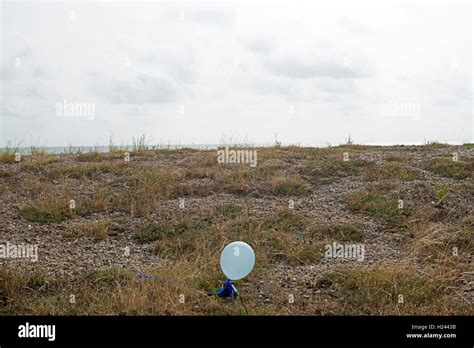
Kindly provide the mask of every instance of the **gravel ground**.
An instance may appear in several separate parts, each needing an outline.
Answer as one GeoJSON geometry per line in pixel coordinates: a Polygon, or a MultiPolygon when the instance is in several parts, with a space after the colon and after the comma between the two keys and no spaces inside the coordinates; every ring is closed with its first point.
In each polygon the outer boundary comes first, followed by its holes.
{"type": "MultiPolygon", "coordinates": [[[[27,221],[20,216],[18,208],[29,199],[23,190],[30,180],[41,179],[41,174],[23,170],[20,165],[2,163],[0,167],[2,189],[0,203],[0,244],[39,244],[39,257],[37,263],[27,259],[0,259],[0,266],[8,265],[22,271],[32,272],[39,269],[47,274],[63,276],[73,279],[83,272],[100,268],[117,267],[129,267],[138,271],[153,265],[159,266],[162,260],[149,244],[139,243],[134,237],[134,231],[144,220],[121,211],[113,211],[105,217],[111,224],[108,237],[100,240],[88,237],[72,238],[64,235],[70,220],[57,223],[44,224],[27,221]]],[[[356,223],[362,225],[366,255],[364,264],[393,263],[410,260],[421,265],[417,257],[405,247],[406,240],[397,233],[386,233],[384,223],[367,215],[349,210],[343,201],[346,195],[366,188],[375,183],[363,180],[359,175],[335,178],[330,184],[312,184],[310,195],[290,198],[295,202],[294,211],[301,214],[317,226],[332,223],[356,223]]],[[[421,150],[417,147],[407,148],[393,148],[376,148],[357,152],[357,158],[368,161],[380,166],[388,156],[410,157],[411,161],[408,166],[418,171],[421,179],[412,181],[388,180],[401,192],[412,192],[414,187],[420,184],[448,183],[456,187],[461,184],[459,180],[442,177],[423,169],[423,163],[433,158],[451,155],[455,150],[461,158],[472,158],[473,149],[461,147],[421,150]]],[[[267,196],[260,194],[239,195],[222,193],[216,193],[208,196],[186,198],[186,210],[195,210],[205,207],[210,208],[227,203],[246,205],[248,217],[263,219],[279,208],[288,206],[289,197],[267,196]]],[[[316,283],[323,273],[347,267],[358,267],[358,260],[323,259],[321,263],[313,265],[293,266],[283,263],[274,266],[275,281],[283,286],[292,287],[298,284],[306,286],[303,296],[315,296],[319,290],[311,285],[316,283]]],[[[116,182],[113,173],[102,174],[101,183],[90,180],[79,181],[69,178],[67,184],[84,197],[92,194],[104,183],[118,187],[124,183],[116,182]]],[[[181,213],[178,199],[158,200],[147,220],[161,219],[181,213]]],[[[158,163],[165,168],[171,168],[178,163],[186,163],[186,158],[161,157],[142,159],[142,163],[158,163]]],[[[471,178],[463,181],[468,190],[466,195],[458,197],[458,207],[468,210],[472,217],[472,201],[465,200],[473,197],[471,178]]],[[[474,288],[473,272],[466,272],[463,276],[461,293],[472,301],[474,288]]],[[[65,163],[75,163],[74,155],[61,155],[61,161],[65,163]]],[[[74,222],[94,221],[95,215],[86,218],[78,217],[74,222]]],[[[297,159],[290,165],[288,159],[274,163],[285,162],[289,165],[298,166],[297,159]]],[[[53,185],[64,185],[63,181],[53,180],[53,185]]],[[[105,218],[103,213],[96,215],[97,219],[105,218]]]]}

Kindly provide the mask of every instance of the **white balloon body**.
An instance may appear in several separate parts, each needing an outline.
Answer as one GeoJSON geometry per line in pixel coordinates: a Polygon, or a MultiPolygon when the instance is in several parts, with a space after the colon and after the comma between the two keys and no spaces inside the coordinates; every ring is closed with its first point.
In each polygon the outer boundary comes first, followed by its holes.
{"type": "Polygon", "coordinates": [[[229,244],[225,247],[221,254],[220,262],[221,268],[226,277],[231,280],[238,280],[243,278],[247,276],[252,270],[255,264],[255,255],[253,249],[246,243],[241,241],[237,241],[229,244]]]}

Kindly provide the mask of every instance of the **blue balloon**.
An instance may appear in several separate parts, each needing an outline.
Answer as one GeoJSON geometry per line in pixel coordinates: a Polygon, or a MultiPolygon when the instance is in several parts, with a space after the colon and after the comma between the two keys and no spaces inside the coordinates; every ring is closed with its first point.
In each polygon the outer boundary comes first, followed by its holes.
{"type": "Polygon", "coordinates": [[[228,279],[233,280],[238,280],[243,278],[247,276],[252,270],[255,264],[255,255],[253,249],[246,243],[241,241],[237,241],[229,244],[225,247],[221,254],[220,263],[222,271],[226,275],[228,279]]]}

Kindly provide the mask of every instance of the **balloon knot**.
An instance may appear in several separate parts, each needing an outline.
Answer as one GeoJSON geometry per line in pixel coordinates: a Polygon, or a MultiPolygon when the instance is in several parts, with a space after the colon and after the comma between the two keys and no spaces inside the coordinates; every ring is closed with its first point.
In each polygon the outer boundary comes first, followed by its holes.
{"type": "Polygon", "coordinates": [[[228,279],[224,282],[223,287],[222,287],[218,289],[216,295],[222,298],[230,298],[234,299],[238,297],[238,292],[236,288],[232,283],[230,279],[228,279]]]}

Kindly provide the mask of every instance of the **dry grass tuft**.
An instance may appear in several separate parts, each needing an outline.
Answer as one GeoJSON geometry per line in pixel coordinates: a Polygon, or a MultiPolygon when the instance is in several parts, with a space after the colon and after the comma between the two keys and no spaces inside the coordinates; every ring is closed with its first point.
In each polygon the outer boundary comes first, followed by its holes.
{"type": "Polygon", "coordinates": [[[64,197],[43,196],[33,202],[27,204],[20,208],[20,215],[29,222],[50,223],[59,222],[73,217],[77,214],[79,214],[83,211],[82,207],[76,205],[76,209],[70,209],[70,201],[64,197]]]}

